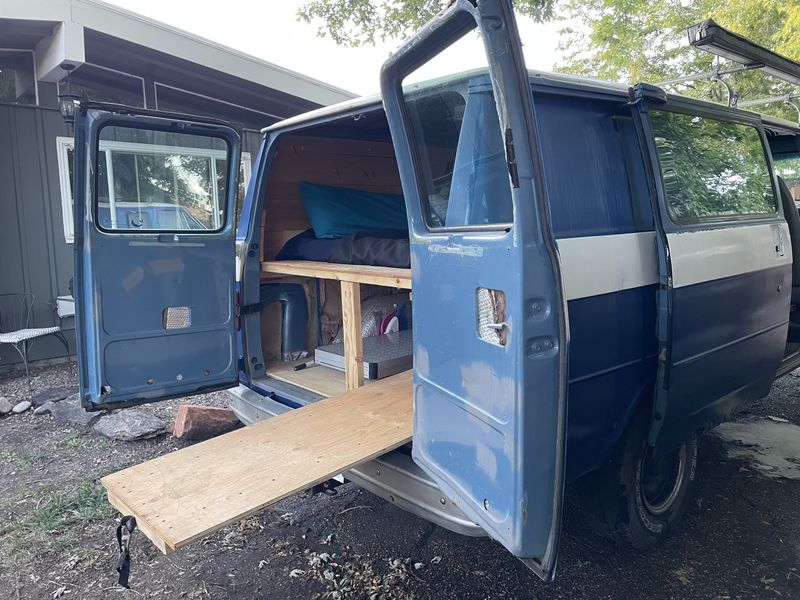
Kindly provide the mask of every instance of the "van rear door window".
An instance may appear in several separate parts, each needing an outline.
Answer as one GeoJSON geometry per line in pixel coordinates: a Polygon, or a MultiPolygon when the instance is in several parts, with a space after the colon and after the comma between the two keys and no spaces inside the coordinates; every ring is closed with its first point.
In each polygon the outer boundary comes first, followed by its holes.
{"type": "Polygon", "coordinates": [[[659,162],[667,205],[671,218],[678,224],[745,216],[774,215],[778,210],[762,139],[754,126],[693,115],[661,111],[651,111],[650,120],[659,162]]]}
{"type": "Polygon", "coordinates": [[[101,229],[119,232],[198,230],[212,232],[221,230],[226,222],[225,208],[227,160],[228,148],[226,141],[216,137],[116,126],[102,127],[99,138],[99,155],[101,159],[98,171],[96,203],[97,224],[101,229]]]}
{"type": "Polygon", "coordinates": [[[422,93],[408,92],[406,96],[417,154],[420,158],[426,195],[423,201],[423,212],[430,228],[446,228],[510,224],[513,220],[511,190],[504,141],[501,134],[492,85],[488,75],[477,75],[469,79],[426,87],[422,93]]]}

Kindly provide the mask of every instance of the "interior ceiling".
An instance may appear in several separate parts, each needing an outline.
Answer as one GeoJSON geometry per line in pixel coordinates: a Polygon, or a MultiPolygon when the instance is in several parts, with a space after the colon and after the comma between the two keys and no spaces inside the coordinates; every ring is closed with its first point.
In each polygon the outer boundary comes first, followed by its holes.
{"type": "Polygon", "coordinates": [[[303,135],[331,138],[354,139],[368,141],[391,142],[391,136],[386,116],[382,107],[378,106],[374,109],[364,111],[353,117],[342,118],[301,131],[303,135]]]}

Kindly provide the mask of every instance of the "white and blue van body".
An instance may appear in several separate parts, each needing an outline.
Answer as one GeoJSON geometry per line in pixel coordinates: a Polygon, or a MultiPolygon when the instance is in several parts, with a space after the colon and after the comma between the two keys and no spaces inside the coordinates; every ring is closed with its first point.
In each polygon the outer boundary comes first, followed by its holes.
{"type": "MultiPolygon", "coordinates": [[[[612,532],[643,548],[669,532],[685,510],[696,459],[695,434],[715,426],[747,402],[765,396],[775,378],[800,364],[797,332],[791,326],[800,220],[789,190],[776,176],[776,161],[800,155],[797,127],[741,110],[667,94],[653,85],[626,86],[525,70],[510,2],[459,0],[408,41],[383,65],[380,97],[359,99],[296,117],[266,128],[237,227],[234,222],[239,134],[222,122],[83,103],[76,124],[76,285],[81,394],[87,408],[104,409],[228,388],[239,416],[246,424],[317,401],[324,395],[271,376],[264,346],[262,311],[275,301],[282,305],[283,329],[268,334],[290,346],[302,346],[315,306],[297,287],[265,286],[261,276],[266,251],[262,230],[283,217],[270,211],[269,184],[287,155],[280,145],[292,136],[367,143],[391,149],[391,162],[404,199],[413,301],[414,443],[351,469],[344,477],[413,512],[460,533],[492,536],[545,578],[554,570],[564,481],[598,476],[597,501],[612,532]],[[149,166],[167,156],[184,155],[186,212],[196,227],[117,228],[103,224],[97,161],[103,142],[153,146],[149,166]],[[483,38],[489,69],[405,87],[405,77],[460,37],[477,28],[483,38]],[[210,209],[198,190],[201,177],[219,187],[210,209]],[[489,317],[480,311],[483,296],[496,301],[489,317]]],[[[295,166],[304,182],[317,181],[300,156],[295,166]]]]}

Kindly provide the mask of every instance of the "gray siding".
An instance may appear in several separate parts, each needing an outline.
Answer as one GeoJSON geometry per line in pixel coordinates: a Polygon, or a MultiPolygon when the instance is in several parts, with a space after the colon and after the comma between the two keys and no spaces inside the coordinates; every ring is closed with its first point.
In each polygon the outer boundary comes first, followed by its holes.
{"type": "MultiPolygon", "coordinates": [[[[57,109],[0,104],[0,293],[17,292],[31,292],[36,295],[32,326],[41,327],[57,324],[54,314],[55,296],[69,294],[68,284],[73,272],[73,246],[65,241],[63,226],[56,143],[56,137],[70,135],[57,109]]],[[[31,348],[31,360],[37,360],[64,356],[63,346],[51,335],[36,341],[31,348]]],[[[255,161],[261,137],[257,132],[243,131],[243,150],[255,161]]],[[[0,345],[0,368],[20,360],[16,352],[9,345],[0,345]]],[[[75,349],[73,332],[69,330],[66,335],[73,354],[75,349]]],[[[64,323],[65,329],[73,329],[74,321],[68,318],[64,323]]]]}
{"type": "MultiPolygon", "coordinates": [[[[53,314],[55,296],[68,293],[68,282],[72,272],[72,246],[65,242],[63,230],[58,168],[56,154],[56,137],[68,134],[66,127],[58,111],[52,109],[0,104],[0,292],[32,292],[36,297],[33,319],[33,326],[48,326],[56,323],[53,314]]],[[[31,348],[31,359],[51,358],[64,354],[63,347],[54,337],[50,336],[36,341],[31,348]]],[[[0,367],[19,360],[15,351],[7,345],[0,345],[0,367]]],[[[68,339],[74,349],[74,338],[68,333],[68,339]]]]}

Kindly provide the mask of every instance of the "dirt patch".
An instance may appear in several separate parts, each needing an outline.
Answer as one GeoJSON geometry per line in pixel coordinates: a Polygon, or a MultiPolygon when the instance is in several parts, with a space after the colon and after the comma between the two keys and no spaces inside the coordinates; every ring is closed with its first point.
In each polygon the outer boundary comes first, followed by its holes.
{"type": "MultiPolygon", "coordinates": [[[[133,534],[131,590],[126,592],[116,585],[115,511],[107,502],[99,477],[190,444],[167,435],[136,442],[115,442],[88,431],[63,426],[49,415],[35,416],[30,412],[0,419],[0,551],[0,598],[74,598],[81,599],[158,597],[179,598],[408,598],[414,562],[407,558],[379,560],[363,556],[348,545],[339,543],[332,532],[313,533],[292,510],[293,503],[309,501],[301,497],[289,499],[200,541],[174,555],[163,556],[139,533],[133,534]]],[[[21,376],[0,380],[0,395],[20,400],[46,388],[74,383],[77,374],[73,363],[34,372],[32,393],[21,376]]],[[[168,422],[173,422],[181,399],[141,407],[168,422]]],[[[217,393],[191,398],[191,403],[227,407],[228,395],[217,393]]]]}
{"type": "MultiPolygon", "coordinates": [[[[696,598],[800,598],[800,521],[796,518],[800,481],[766,477],[743,460],[729,456],[731,444],[711,435],[701,437],[696,496],[679,533],[647,553],[637,553],[592,534],[582,510],[592,500],[567,489],[557,580],[546,586],[494,540],[459,536],[409,514],[350,484],[339,487],[337,495],[293,496],[255,515],[170,555],[164,556],[139,533],[133,535],[131,591],[116,586],[114,514],[96,480],[101,476],[188,445],[169,436],[137,442],[116,442],[59,424],[51,417],[28,414],[0,418],[0,599],[75,600],[152,598],[225,599],[364,599],[473,600],[517,598],[559,599],[696,598]]],[[[753,415],[776,415],[800,425],[800,382],[794,377],[777,381],[769,398],[750,408],[753,415]]],[[[35,390],[75,383],[74,364],[34,371],[35,390]]],[[[22,400],[31,396],[23,377],[0,379],[0,395],[22,400]]],[[[170,423],[180,399],[141,407],[170,423]]],[[[217,393],[190,400],[225,407],[227,394],[217,393]]]]}

